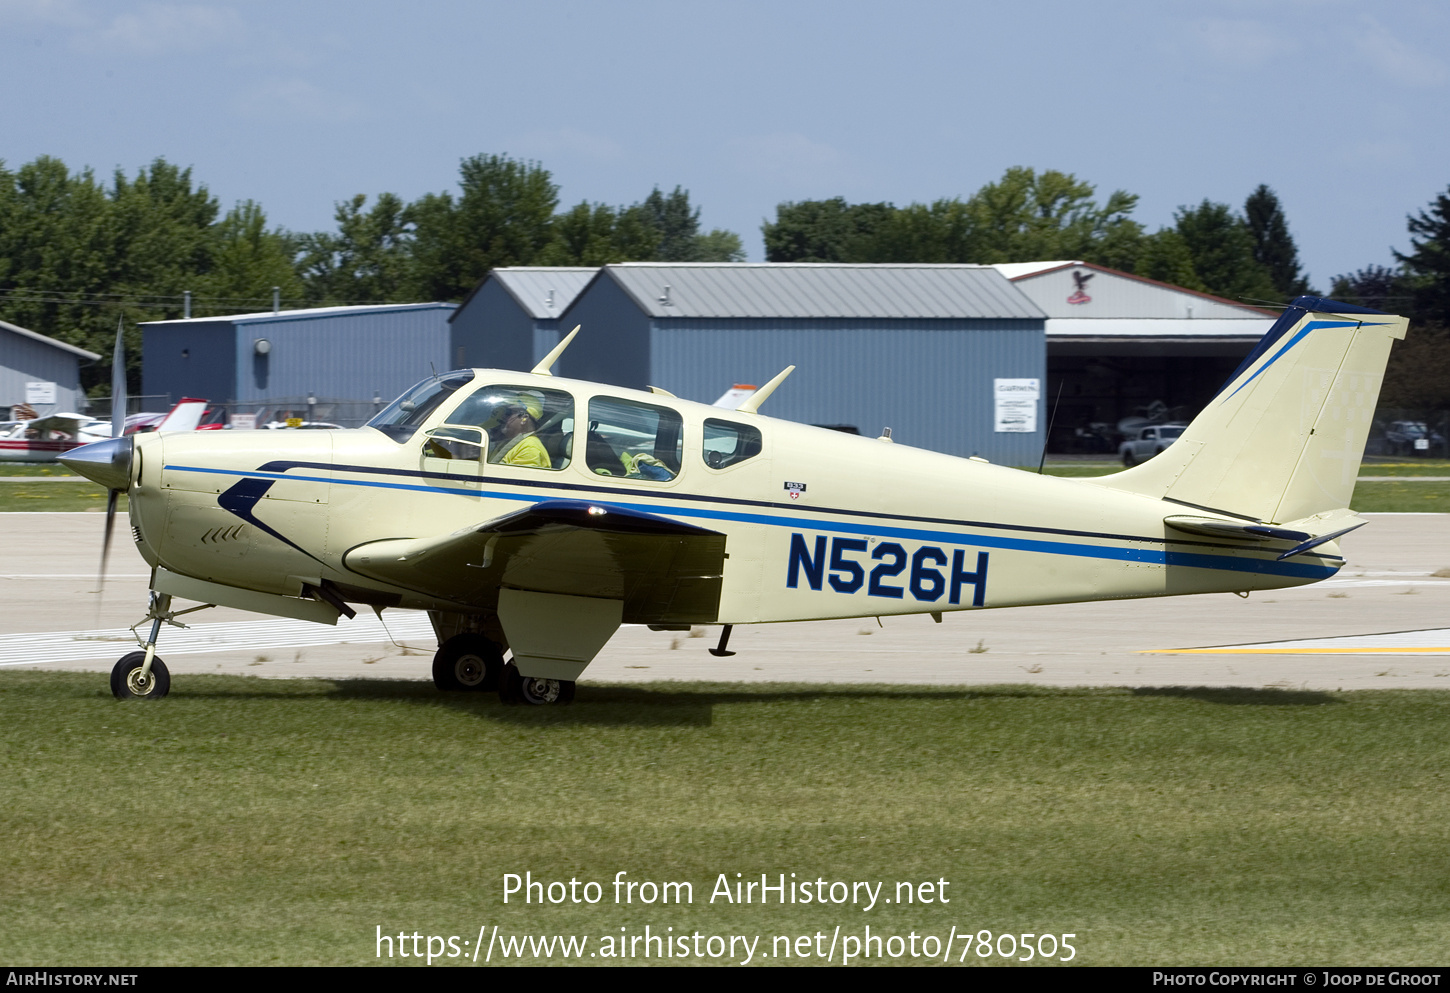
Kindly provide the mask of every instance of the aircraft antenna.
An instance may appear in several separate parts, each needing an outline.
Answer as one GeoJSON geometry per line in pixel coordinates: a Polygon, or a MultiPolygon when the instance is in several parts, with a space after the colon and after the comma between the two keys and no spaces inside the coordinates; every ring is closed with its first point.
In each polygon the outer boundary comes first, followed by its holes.
{"type": "Polygon", "coordinates": [[[1039,474],[1043,473],[1047,451],[1048,442],[1052,428],[1055,422],[1055,417],[1060,399],[1064,381],[1060,380],[1058,389],[1050,416],[1048,427],[1044,438],[1044,442],[1039,467],[1039,474]]]}
{"type": "Polygon", "coordinates": [[[551,376],[551,368],[580,330],[583,325],[578,325],[531,370],[532,374],[547,376],[551,376]]]}
{"type": "Polygon", "coordinates": [[[742,412],[755,413],[763,401],[769,397],[774,391],[795,369],[796,365],[790,365],[745,400],[736,410],[742,412]]]}

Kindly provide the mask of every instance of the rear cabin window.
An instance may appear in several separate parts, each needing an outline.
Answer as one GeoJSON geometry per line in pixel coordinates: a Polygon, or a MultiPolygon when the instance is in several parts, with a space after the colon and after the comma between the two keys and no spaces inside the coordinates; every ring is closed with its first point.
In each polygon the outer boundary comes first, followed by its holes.
{"type": "Polygon", "coordinates": [[[762,437],[760,431],[752,426],[716,419],[707,419],[704,423],[703,446],[703,457],[707,466],[714,469],[723,469],[744,461],[760,453],[762,446],[762,437]]]}
{"type": "Polygon", "coordinates": [[[436,457],[478,460],[484,435],[487,439],[487,463],[523,467],[558,470],[569,465],[574,422],[574,401],[571,395],[562,391],[500,385],[481,388],[463,400],[442,425],[431,433],[428,454],[436,457]]]}
{"type": "Polygon", "coordinates": [[[596,397],[590,401],[585,453],[586,466],[597,475],[664,481],[675,479],[680,470],[683,452],[683,424],[679,414],[668,408],[608,397],[596,397]]]}

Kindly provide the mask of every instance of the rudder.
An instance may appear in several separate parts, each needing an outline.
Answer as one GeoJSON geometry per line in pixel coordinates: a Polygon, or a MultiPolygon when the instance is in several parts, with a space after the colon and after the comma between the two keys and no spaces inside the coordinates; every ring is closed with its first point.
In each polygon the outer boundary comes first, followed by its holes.
{"type": "Polygon", "coordinates": [[[1408,325],[1404,318],[1316,297],[1299,297],[1287,309],[1216,396],[1167,451],[1137,468],[1091,480],[1099,485],[1266,522],[1294,521],[1349,506],[1393,339],[1403,339],[1408,325]]]}

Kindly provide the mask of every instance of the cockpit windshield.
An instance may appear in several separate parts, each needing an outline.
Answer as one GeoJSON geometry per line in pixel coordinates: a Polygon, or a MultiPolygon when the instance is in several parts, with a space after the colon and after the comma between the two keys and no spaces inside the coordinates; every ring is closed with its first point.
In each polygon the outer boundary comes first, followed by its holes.
{"type": "Polygon", "coordinates": [[[424,380],[412,388],[367,422],[367,426],[380,430],[397,443],[407,442],[437,408],[452,397],[456,391],[470,383],[474,377],[473,370],[463,370],[424,380]]]}

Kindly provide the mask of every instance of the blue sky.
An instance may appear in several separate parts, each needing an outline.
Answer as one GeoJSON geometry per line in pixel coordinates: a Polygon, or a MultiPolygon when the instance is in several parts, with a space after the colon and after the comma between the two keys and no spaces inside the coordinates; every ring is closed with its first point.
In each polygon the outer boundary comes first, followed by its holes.
{"type": "Polygon", "coordinates": [[[1390,247],[1408,248],[1404,218],[1450,186],[1450,3],[1341,0],[1042,2],[733,0],[729,2],[330,2],[166,3],[89,0],[0,0],[0,54],[7,78],[0,110],[0,156],[11,168],[45,153],[102,172],[134,169],[158,156],[186,166],[224,202],[255,198],[275,224],[298,230],[331,229],[333,204],[356,193],[395,192],[407,198],[454,187],[459,159],[484,151],[537,159],[554,173],[564,203],[638,201],[655,185],[689,188],[707,226],[737,230],[753,258],[761,258],[760,224],[782,200],[831,197],[903,203],[970,194],[1014,165],[1067,170],[1107,192],[1121,188],[1141,196],[1135,218],[1153,228],[1171,222],[1175,208],[1207,198],[1238,204],[1262,181],[1279,192],[1310,277],[1322,291],[1333,274],[1391,260],[1390,247]]]}

